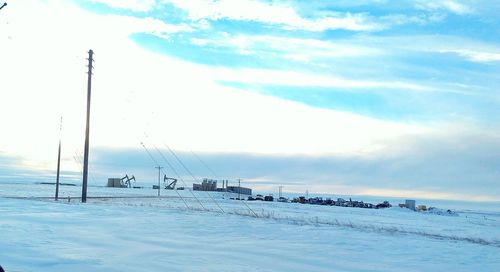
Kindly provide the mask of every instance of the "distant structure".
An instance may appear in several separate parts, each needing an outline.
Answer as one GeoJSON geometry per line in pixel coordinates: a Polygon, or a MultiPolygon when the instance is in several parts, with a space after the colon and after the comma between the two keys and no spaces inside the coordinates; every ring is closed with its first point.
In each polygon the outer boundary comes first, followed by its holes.
{"type": "Polygon", "coordinates": [[[428,209],[426,205],[418,205],[416,209],[416,210],[420,212],[421,211],[427,211],[428,209]]]}
{"type": "Polygon", "coordinates": [[[126,176],[122,178],[108,178],[107,187],[122,188],[132,188],[131,181],[135,181],[135,176],[129,177],[128,175],[124,175],[126,176]]]}
{"type": "Polygon", "coordinates": [[[405,200],[405,203],[403,204],[399,204],[399,207],[402,208],[407,208],[412,210],[415,211],[421,212],[431,210],[433,209],[433,207],[429,207],[429,208],[425,205],[420,205],[416,206],[416,204],[415,200],[405,200]]]}
{"type": "Polygon", "coordinates": [[[217,191],[217,180],[215,180],[204,178],[201,184],[193,184],[193,190],[196,191],[217,191]]]}
{"type": "Polygon", "coordinates": [[[222,180],[222,188],[217,188],[218,181],[213,179],[204,178],[201,184],[199,184],[193,183],[193,190],[196,191],[213,191],[224,192],[237,193],[247,195],[252,195],[252,189],[239,186],[228,186],[228,180],[222,180]]]}
{"type": "Polygon", "coordinates": [[[176,178],[168,177],[165,175],[164,174],[164,179],[165,189],[168,190],[174,190],[177,182],[177,180],[176,178]]]}
{"type": "Polygon", "coordinates": [[[415,200],[405,200],[405,207],[414,211],[416,210],[416,204],[415,200]]]}
{"type": "Polygon", "coordinates": [[[241,194],[248,195],[252,195],[252,189],[238,186],[228,186],[227,189],[228,192],[236,193],[241,194]]]}
{"type": "Polygon", "coordinates": [[[107,187],[123,188],[127,188],[126,187],[123,183],[121,179],[122,178],[108,178],[107,187]]]}

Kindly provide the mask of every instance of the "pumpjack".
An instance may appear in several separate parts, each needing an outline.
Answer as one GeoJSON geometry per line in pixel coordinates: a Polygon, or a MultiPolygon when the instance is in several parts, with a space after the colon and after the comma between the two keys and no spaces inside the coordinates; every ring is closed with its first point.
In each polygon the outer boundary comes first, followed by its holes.
{"type": "Polygon", "coordinates": [[[135,177],[133,174],[131,178],[126,174],[125,177],[121,178],[121,180],[125,186],[126,185],[129,188],[133,187],[132,186],[131,181],[133,180],[135,183],[135,177]]]}
{"type": "Polygon", "coordinates": [[[177,182],[177,179],[169,177],[168,178],[165,174],[164,177],[164,179],[165,189],[170,190],[174,190],[175,187],[177,182]],[[167,182],[172,181],[169,183],[167,182]]]}

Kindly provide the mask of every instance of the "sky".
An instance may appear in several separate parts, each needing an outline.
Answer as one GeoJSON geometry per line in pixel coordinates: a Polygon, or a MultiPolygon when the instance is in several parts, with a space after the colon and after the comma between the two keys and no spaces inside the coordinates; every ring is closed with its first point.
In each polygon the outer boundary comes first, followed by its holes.
{"type": "Polygon", "coordinates": [[[273,193],[282,184],[285,191],[321,193],[478,200],[498,200],[500,191],[500,1],[419,0],[409,1],[366,0],[355,1],[145,0],[11,0],[0,12],[0,182],[54,180],[58,140],[62,139],[62,180],[80,183],[85,124],[87,53],[90,48],[95,52],[91,113],[90,185],[104,185],[108,177],[135,175],[140,182],[153,183],[156,177],[154,166],[161,164],[169,176],[181,175],[190,184],[193,179],[168,149],[173,150],[196,178],[242,179],[244,186],[273,193]]]}

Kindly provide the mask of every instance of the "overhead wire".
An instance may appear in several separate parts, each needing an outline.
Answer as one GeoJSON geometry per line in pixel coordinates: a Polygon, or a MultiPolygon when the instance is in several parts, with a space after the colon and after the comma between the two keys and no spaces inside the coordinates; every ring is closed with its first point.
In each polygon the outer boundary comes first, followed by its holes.
{"type": "MultiPolygon", "coordinates": [[[[154,158],[147,148],[143,142],[141,142],[141,144],[153,162],[157,165],[159,165],[158,161],[154,158]]],[[[182,197],[178,191],[179,190],[174,190],[178,195],[184,203],[187,209],[190,209],[189,205],[187,203],[183,197],[182,197]]],[[[198,199],[197,199],[203,209],[205,209],[204,207],[198,199]]],[[[165,175],[164,171],[161,172],[165,175]]],[[[161,190],[161,187],[158,189],[161,190]]],[[[196,197],[195,198],[196,200],[196,197]]]]}
{"type": "MultiPolygon", "coordinates": [[[[187,186],[183,179],[175,170],[161,152],[159,152],[167,164],[173,171],[181,181],[184,185],[186,188],[187,186]]],[[[141,144],[148,154],[153,161],[156,165],[159,165],[158,161],[154,158],[145,145],[144,142],[141,142],[141,144]]],[[[194,194],[191,190],[190,192],[192,195],[200,205],[201,206],[203,210],[207,210],[202,203],[194,194]]],[[[166,175],[164,171],[162,170],[161,170],[164,175],[166,175]]],[[[180,196],[180,194],[176,189],[177,194],[180,196]]],[[[146,137],[148,137],[146,133],[144,133],[146,137]]],[[[156,150],[159,150],[155,147],[157,146],[154,146],[156,150]]]]}
{"type": "Polygon", "coordinates": [[[200,164],[203,164],[211,173],[212,174],[217,178],[219,179],[219,177],[215,172],[215,171],[211,170],[213,169],[209,167],[208,164],[207,164],[195,153],[191,150],[190,149],[190,153],[202,163],[200,164]]]}
{"type": "MultiPolygon", "coordinates": [[[[177,176],[184,186],[184,187],[188,187],[187,184],[182,177],[175,169],[172,165],[163,154],[157,147],[153,145],[153,146],[163,159],[167,164],[170,169],[177,176]]],[[[204,210],[209,210],[204,207],[199,198],[197,198],[195,194],[190,190],[188,190],[194,198],[200,205],[204,210]]]]}
{"type": "MultiPolygon", "coordinates": [[[[219,177],[208,165],[195,153],[191,150],[190,151],[194,156],[195,157],[212,173],[218,180],[219,178],[219,177]]],[[[258,217],[258,216],[255,211],[252,210],[249,205],[245,202],[242,203],[254,214],[254,216],[258,217]]],[[[241,188],[238,189],[241,190],[241,188]]]]}
{"type": "MultiPolygon", "coordinates": [[[[199,181],[198,180],[194,175],[186,166],[173,150],[164,142],[163,143],[163,144],[169,151],[177,161],[191,176],[195,181],[199,181]]],[[[217,206],[222,212],[222,213],[226,213],[225,212],[216,200],[206,191],[205,190],[206,193],[209,197],[217,206]]],[[[187,187],[182,178],[175,170],[173,166],[169,163],[167,163],[167,164],[179,178],[183,182],[184,186],[186,186],[187,187]]],[[[251,213],[256,217],[258,217],[258,216],[255,211],[252,210],[247,203],[243,202],[244,204],[251,213]]],[[[202,162],[209,170],[212,174],[217,177],[217,175],[206,163],[202,162]]],[[[167,160],[163,153],[159,151],[159,150],[155,145],[155,148],[161,155],[166,162],[167,162],[167,160]]],[[[148,134],[144,131],[145,138],[149,138],[148,134]]]]}
{"type": "MultiPolygon", "coordinates": [[[[78,151],[80,150],[75,150],[75,154],[73,157],[73,158],[79,165],[81,167],[79,171],[78,172],[83,175],[83,162],[82,157],[84,156],[78,151]]],[[[95,175],[91,172],[89,172],[89,179],[93,185],[97,185],[96,179],[95,175]]]]}
{"type": "MultiPolygon", "coordinates": [[[[199,181],[198,180],[193,174],[185,165],[179,158],[176,154],[169,146],[164,143],[164,145],[170,152],[175,158],[182,166],[192,177],[195,181],[199,181]]],[[[209,197],[224,214],[224,211],[217,201],[206,191],[205,192],[209,197]]]]}
{"type": "MultiPolygon", "coordinates": [[[[160,150],[155,146],[154,147],[156,150],[164,160],[172,171],[179,179],[183,183],[184,187],[188,187],[187,184],[182,177],[175,169],[170,163],[160,150]]],[[[197,201],[203,209],[207,210],[202,203],[191,190],[188,190],[191,194],[197,201]]]]}

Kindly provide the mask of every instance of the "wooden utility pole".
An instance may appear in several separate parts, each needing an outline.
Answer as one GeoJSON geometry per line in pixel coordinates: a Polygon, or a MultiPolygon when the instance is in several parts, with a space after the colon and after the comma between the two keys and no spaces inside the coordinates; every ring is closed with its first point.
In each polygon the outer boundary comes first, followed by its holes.
{"type": "Polygon", "coordinates": [[[88,55],[89,53],[88,62],[88,73],[87,104],[86,127],[85,135],[84,158],[83,173],[82,196],[82,202],[86,202],[87,198],[87,191],[88,169],[89,145],[89,129],[90,113],[91,91],[91,84],[93,64],[93,50],[89,50],[88,55]]]}
{"type": "Polygon", "coordinates": [[[62,118],[61,116],[60,125],[60,130],[59,141],[58,154],[57,169],[56,182],[55,201],[58,201],[59,193],[59,186],[60,168],[61,149],[61,142],[62,124],[62,118]]]}
{"type": "Polygon", "coordinates": [[[241,185],[241,179],[238,179],[238,200],[240,200],[241,185]]]}
{"type": "Polygon", "coordinates": [[[160,195],[160,187],[161,189],[160,185],[161,171],[161,169],[164,167],[158,166],[156,167],[154,167],[158,169],[158,198],[160,195]]]}

